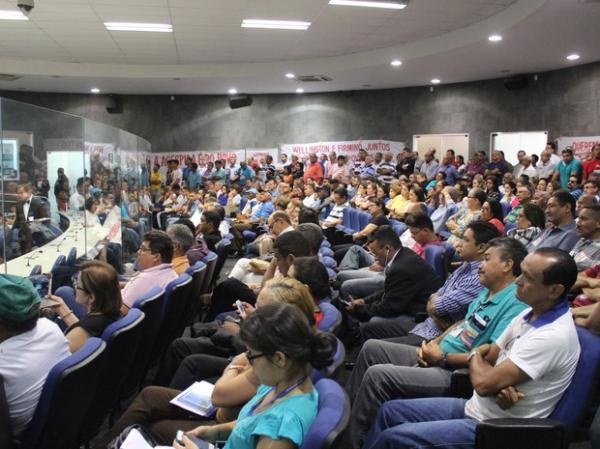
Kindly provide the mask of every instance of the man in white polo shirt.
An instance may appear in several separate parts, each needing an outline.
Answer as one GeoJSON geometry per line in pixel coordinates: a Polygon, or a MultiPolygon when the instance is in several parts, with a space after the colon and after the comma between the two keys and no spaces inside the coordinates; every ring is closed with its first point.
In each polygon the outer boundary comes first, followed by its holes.
{"type": "Polygon", "coordinates": [[[574,323],[565,296],[577,279],[577,267],[567,252],[554,248],[541,248],[527,256],[521,264],[522,273],[517,279],[517,298],[531,306],[513,320],[495,344],[482,346],[473,350],[469,356],[471,381],[474,387],[473,397],[469,400],[450,398],[416,399],[388,401],[381,408],[363,448],[406,447],[449,447],[474,448],[476,428],[479,421],[494,418],[545,418],[550,415],[570,383],[579,358],[580,348],[574,323]]]}
{"type": "Polygon", "coordinates": [[[11,275],[0,275],[0,374],[3,378],[13,438],[19,440],[36,409],[47,375],[54,365],[70,355],[68,342],[57,325],[46,318],[38,319],[40,299],[36,289],[27,278],[11,275]]]}

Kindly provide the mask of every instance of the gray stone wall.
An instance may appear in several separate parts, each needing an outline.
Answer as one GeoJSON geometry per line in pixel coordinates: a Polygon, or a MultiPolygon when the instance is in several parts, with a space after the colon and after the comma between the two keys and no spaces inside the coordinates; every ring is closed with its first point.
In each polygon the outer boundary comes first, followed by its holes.
{"type": "MultiPolygon", "coordinates": [[[[123,114],[107,114],[105,96],[2,91],[2,96],[78,115],[124,129],[150,141],[153,151],[180,151],[204,149],[226,149],[252,147],[273,147],[281,144],[333,140],[386,139],[412,142],[412,134],[466,132],[470,134],[470,152],[489,149],[489,134],[494,131],[517,131],[548,130],[552,139],[565,135],[600,135],[600,62],[541,74],[535,82],[531,76],[528,88],[518,91],[506,91],[501,79],[439,86],[431,93],[428,86],[412,88],[296,95],[255,95],[252,107],[235,110],[228,109],[228,96],[175,96],[173,101],[168,95],[121,96],[124,109],[123,114]]],[[[2,120],[13,129],[30,129],[37,126],[32,119],[24,116],[5,116],[2,120]]]]}

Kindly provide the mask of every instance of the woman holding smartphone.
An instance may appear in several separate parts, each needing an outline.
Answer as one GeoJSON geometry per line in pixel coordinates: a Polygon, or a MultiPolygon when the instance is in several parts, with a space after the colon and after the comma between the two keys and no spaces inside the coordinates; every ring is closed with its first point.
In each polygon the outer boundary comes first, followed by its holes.
{"type": "MultiPolygon", "coordinates": [[[[318,394],[313,386],[309,375],[312,368],[322,369],[330,363],[336,343],[334,335],[316,332],[310,325],[306,316],[297,307],[286,304],[272,304],[257,308],[242,324],[240,335],[247,347],[246,357],[260,383],[255,396],[243,407],[235,421],[209,426],[200,426],[188,433],[193,437],[208,441],[228,440],[224,449],[293,449],[301,446],[305,436],[316,416],[318,409],[318,394]]],[[[172,446],[177,449],[195,449],[200,448],[185,434],[180,445],[176,440],[172,446]]]]}

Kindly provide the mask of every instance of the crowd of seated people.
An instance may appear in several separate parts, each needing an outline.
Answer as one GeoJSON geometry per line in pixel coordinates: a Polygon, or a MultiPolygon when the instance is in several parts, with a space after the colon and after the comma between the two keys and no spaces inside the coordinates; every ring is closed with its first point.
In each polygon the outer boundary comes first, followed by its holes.
{"type": "MultiPolygon", "coordinates": [[[[118,447],[135,424],[157,444],[189,449],[199,447],[188,436],[174,442],[178,430],[204,440],[227,440],[225,448],[300,448],[318,410],[318,396],[310,374],[331,364],[337,344],[346,346],[346,368],[337,381],[343,383],[351,404],[349,423],[334,448],[474,447],[477,423],[488,418],[543,418],[551,415],[570,383],[580,358],[587,355],[580,351],[576,325],[600,334],[600,145],[594,147],[591,160],[580,163],[568,148],[559,155],[550,143],[537,159],[522,151],[513,167],[500,151],[493,151],[490,163],[481,151],[465,163],[451,149],[439,156],[433,148],[422,156],[405,148],[393,164],[393,155],[361,151],[353,162],[343,156],[311,154],[305,162],[295,155],[276,164],[270,157],[260,161],[217,161],[201,168],[190,159],[182,170],[176,161],[155,168],[149,178],[147,213],[155,230],[142,229],[133,277],[118,277],[115,269],[103,261],[83,262],[74,280],[74,303],[52,296],[58,302],[49,318],[38,318],[39,299],[27,280],[3,275],[0,291],[0,363],[15,439],[21,438],[34,411],[47,371],[126,313],[136,301],[154,287],[165,287],[226,240],[231,241],[234,261],[224,270],[199,315],[186,318],[187,330],[172,340],[142,389],[109,429],[103,429],[91,445],[96,449],[118,447]],[[182,391],[201,380],[215,384],[211,399],[217,413],[207,418],[193,415],[170,402],[182,391]],[[452,375],[458,369],[466,369],[473,389],[471,399],[452,398],[452,375]],[[341,318],[335,328],[324,328],[324,313],[333,305],[341,318]],[[27,375],[32,385],[25,398],[16,393],[27,375]],[[16,354],[41,346],[45,351],[32,350],[24,367],[16,354]]],[[[590,433],[592,445],[599,445],[600,419],[598,412],[590,433]]],[[[92,215],[96,209],[84,199],[83,205],[92,215]]]]}

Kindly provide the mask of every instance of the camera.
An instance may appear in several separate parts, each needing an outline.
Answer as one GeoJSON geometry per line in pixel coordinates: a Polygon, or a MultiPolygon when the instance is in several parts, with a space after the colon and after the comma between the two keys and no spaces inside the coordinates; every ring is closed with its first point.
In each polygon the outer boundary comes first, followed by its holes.
{"type": "Polygon", "coordinates": [[[21,11],[24,15],[29,16],[30,12],[31,12],[35,5],[33,0],[19,0],[17,4],[17,5],[21,11]]]}

